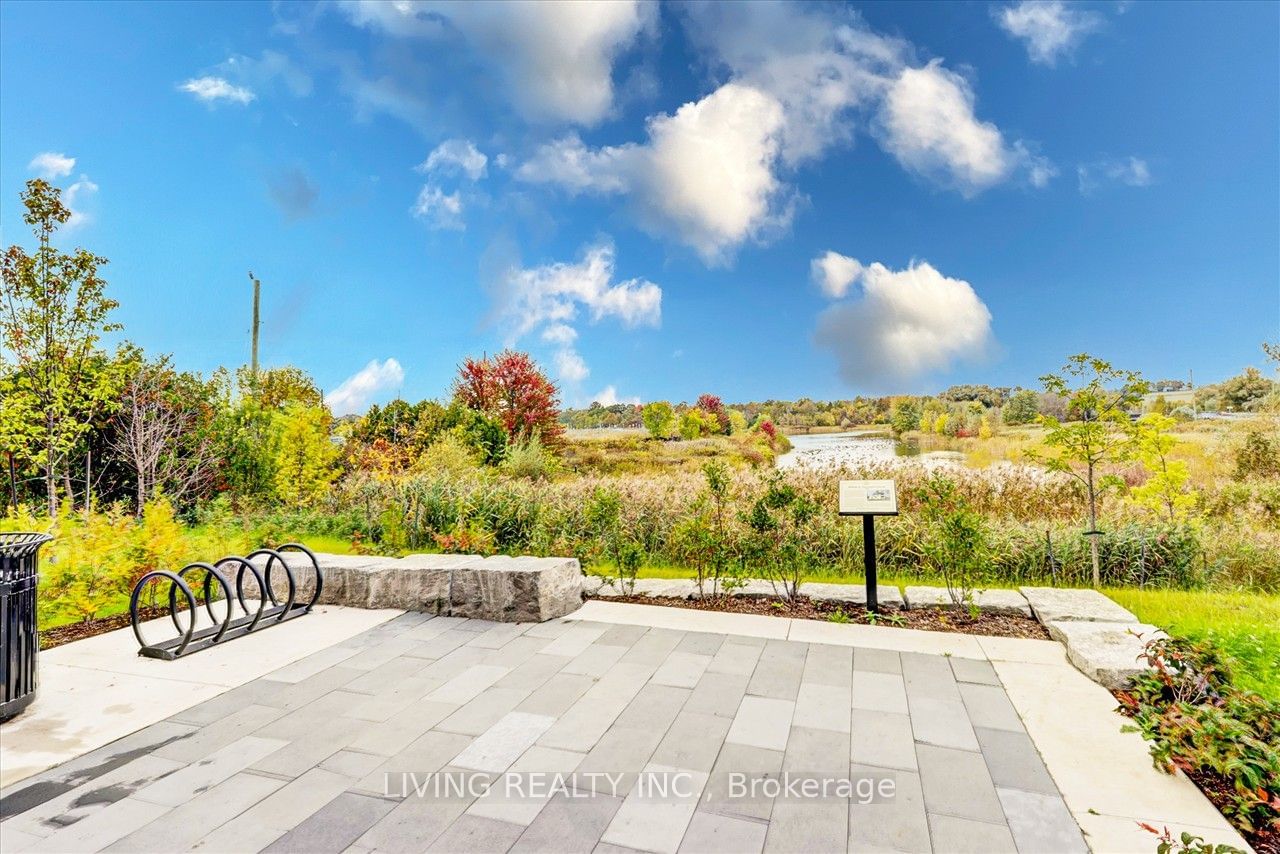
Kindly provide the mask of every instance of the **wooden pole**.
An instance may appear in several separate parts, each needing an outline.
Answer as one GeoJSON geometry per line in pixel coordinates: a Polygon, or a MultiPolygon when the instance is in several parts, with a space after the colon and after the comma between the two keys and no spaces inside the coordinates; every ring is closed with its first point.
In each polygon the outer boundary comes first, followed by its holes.
{"type": "Polygon", "coordinates": [[[250,270],[249,276],[253,284],[252,334],[251,359],[251,375],[256,376],[258,372],[259,359],[258,355],[260,316],[260,282],[250,270]]]}

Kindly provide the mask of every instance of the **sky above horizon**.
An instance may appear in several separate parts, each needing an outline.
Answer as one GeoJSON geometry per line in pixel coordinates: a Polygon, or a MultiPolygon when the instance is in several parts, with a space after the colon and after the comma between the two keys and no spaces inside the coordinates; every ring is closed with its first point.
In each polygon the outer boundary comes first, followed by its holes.
{"type": "Polygon", "coordinates": [[[1280,336],[1280,3],[957,3],[778,4],[339,2],[311,3],[0,3],[0,239],[31,247],[17,193],[39,175],[59,185],[76,215],[60,240],[110,258],[106,273],[128,339],[199,372],[248,362],[251,270],[263,281],[262,363],[308,369],[340,414],[390,399],[444,396],[461,358],[511,346],[531,352],[561,385],[564,404],[692,398],[708,390],[732,401],[930,392],[958,382],[1026,386],[1083,350],[1154,378],[1220,379],[1262,362],[1260,343],[1280,336]]]}

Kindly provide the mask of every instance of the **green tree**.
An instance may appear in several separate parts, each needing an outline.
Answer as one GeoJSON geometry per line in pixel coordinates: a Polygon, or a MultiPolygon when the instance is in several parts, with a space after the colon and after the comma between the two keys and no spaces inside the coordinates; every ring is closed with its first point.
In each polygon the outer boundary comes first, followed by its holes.
{"type": "Polygon", "coordinates": [[[1170,454],[1177,441],[1168,431],[1177,423],[1172,417],[1154,412],[1142,417],[1133,427],[1135,454],[1151,475],[1145,483],[1132,489],[1130,493],[1137,503],[1167,517],[1172,524],[1186,516],[1196,503],[1196,494],[1188,489],[1190,474],[1187,462],[1170,458],[1170,454]]]}
{"type": "Polygon", "coordinates": [[[695,407],[686,410],[680,418],[679,433],[684,440],[691,440],[711,435],[719,431],[719,422],[715,415],[695,407]]]}
{"type": "Polygon", "coordinates": [[[325,408],[290,402],[278,417],[280,426],[275,462],[275,485],[277,494],[288,504],[294,506],[312,506],[325,497],[338,473],[337,462],[339,451],[330,439],[331,417],[325,408]]]}
{"type": "Polygon", "coordinates": [[[52,246],[53,234],[70,220],[71,210],[61,201],[61,191],[42,179],[30,180],[20,197],[26,209],[23,219],[32,229],[38,244],[34,255],[13,244],[3,257],[3,298],[0,303],[0,375],[19,374],[16,384],[22,393],[6,402],[3,431],[7,448],[20,441],[37,447],[45,484],[47,508],[51,517],[58,515],[58,473],[70,484],[66,459],[92,426],[95,414],[113,405],[119,375],[110,370],[98,347],[102,336],[121,327],[108,319],[117,302],[105,296],[106,283],[97,272],[108,260],[81,248],[67,254],[52,246]],[[13,429],[12,420],[26,420],[26,430],[13,429]]]}
{"type": "Polygon", "coordinates": [[[672,437],[676,428],[676,420],[674,411],[670,403],[666,401],[654,401],[644,406],[642,413],[643,424],[653,439],[666,439],[672,437]]]}
{"type": "Polygon", "coordinates": [[[1041,422],[1047,429],[1043,444],[1051,451],[1047,454],[1028,454],[1028,458],[1041,462],[1050,469],[1068,474],[1079,481],[1085,488],[1088,505],[1093,584],[1097,587],[1101,585],[1097,521],[1100,494],[1106,488],[1117,484],[1118,479],[1100,473],[1101,466],[1130,458],[1134,449],[1129,428],[1128,411],[1139,403],[1150,386],[1138,373],[1115,368],[1107,361],[1085,354],[1071,356],[1060,373],[1041,376],[1046,392],[1066,399],[1068,412],[1076,414],[1080,420],[1065,423],[1051,416],[1041,416],[1041,422]]]}
{"type": "Polygon", "coordinates": [[[1014,393],[1002,410],[1002,417],[1005,424],[1012,425],[1023,425],[1033,423],[1038,416],[1039,398],[1038,394],[1032,390],[1024,389],[1014,393]]]}
{"type": "Polygon", "coordinates": [[[920,545],[921,558],[926,568],[942,577],[955,610],[968,610],[973,617],[975,586],[985,569],[990,557],[989,535],[982,515],[974,510],[954,482],[941,474],[936,473],[916,492],[927,533],[920,545]]]}
{"type": "Polygon", "coordinates": [[[890,424],[894,433],[900,435],[920,428],[920,406],[914,399],[902,399],[895,405],[891,415],[890,424]]]}

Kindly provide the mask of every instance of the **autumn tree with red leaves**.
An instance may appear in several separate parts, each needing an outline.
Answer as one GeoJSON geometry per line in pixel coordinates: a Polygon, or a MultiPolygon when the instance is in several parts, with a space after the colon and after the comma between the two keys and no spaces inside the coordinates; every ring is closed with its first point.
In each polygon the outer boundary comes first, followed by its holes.
{"type": "Polygon", "coordinates": [[[695,407],[714,416],[719,426],[719,432],[726,434],[730,431],[730,421],[724,405],[720,397],[709,393],[704,393],[697,400],[695,407]]]}
{"type": "Polygon", "coordinates": [[[510,441],[526,441],[535,434],[544,445],[555,448],[561,443],[564,427],[559,421],[558,388],[526,353],[505,350],[495,356],[478,359],[467,358],[459,368],[459,374],[454,384],[454,398],[467,407],[497,418],[503,425],[510,441]]]}

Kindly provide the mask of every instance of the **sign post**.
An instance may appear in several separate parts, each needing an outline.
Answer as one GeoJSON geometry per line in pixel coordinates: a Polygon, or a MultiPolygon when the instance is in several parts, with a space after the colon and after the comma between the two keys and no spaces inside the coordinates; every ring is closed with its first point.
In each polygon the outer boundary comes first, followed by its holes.
{"type": "Polygon", "coordinates": [[[868,613],[878,612],[878,590],[874,520],[876,516],[898,516],[896,488],[893,480],[846,480],[839,483],[839,515],[844,516],[862,516],[864,539],[864,570],[868,613]]]}

